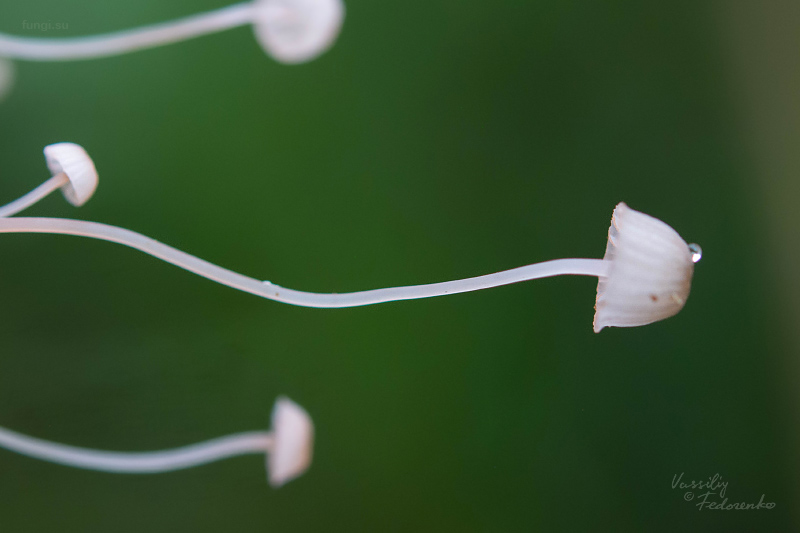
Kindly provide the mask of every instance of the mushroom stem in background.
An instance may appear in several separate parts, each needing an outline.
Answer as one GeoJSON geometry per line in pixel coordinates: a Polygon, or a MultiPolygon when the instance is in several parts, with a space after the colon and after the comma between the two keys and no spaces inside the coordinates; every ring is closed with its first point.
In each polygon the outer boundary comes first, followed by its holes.
{"type": "Polygon", "coordinates": [[[268,432],[250,432],[231,435],[183,447],[168,450],[151,452],[114,452],[74,447],[31,437],[0,427],[0,447],[34,458],[73,467],[115,473],[144,474],[165,472],[184,469],[244,454],[267,454],[267,465],[270,485],[278,487],[304,473],[310,465],[313,451],[313,423],[304,409],[286,397],[279,397],[272,411],[272,430],[268,432]]]}
{"type": "Polygon", "coordinates": [[[67,61],[107,57],[177,42],[249,24],[254,24],[257,39],[268,54],[285,63],[298,63],[313,59],[328,49],[338,35],[344,15],[342,0],[254,0],[167,22],[103,35],[58,39],[47,39],[16,36],[0,33],[0,57],[31,61],[67,61]]]}
{"type": "Polygon", "coordinates": [[[0,207],[0,217],[7,217],[18,213],[36,203],[53,192],[61,188],[69,182],[69,179],[65,173],[58,173],[33,190],[14,201],[0,207]]]}
{"type": "Polygon", "coordinates": [[[93,36],[55,39],[25,37],[0,34],[0,55],[12,59],[31,61],[62,61],[92,59],[118,55],[139,50],[156,47],[226,30],[251,23],[253,19],[253,3],[247,2],[172,21],[119,32],[93,36]]]}
{"type": "Polygon", "coordinates": [[[250,432],[231,435],[188,446],[163,451],[130,453],[124,452],[113,452],[75,447],[34,438],[0,427],[0,446],[12,451],[34,458],[73,467],[115,473],[157,473],[189,468],[239,455],[269,452],[272,446],[272,438],[268,432],[250,432]]]}

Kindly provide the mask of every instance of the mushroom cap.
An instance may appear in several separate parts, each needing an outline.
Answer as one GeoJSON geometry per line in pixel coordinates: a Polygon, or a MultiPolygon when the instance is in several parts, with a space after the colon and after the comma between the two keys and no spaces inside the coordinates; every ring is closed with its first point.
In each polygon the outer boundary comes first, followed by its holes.
{"type": "Polygon", "coordinates": [[[268,478],[270,485],[276,488],[301,475],[307,470],[311,463],[313,452],[314,428],[312,420],[305,410],[287,397],[283,396],[277,399],[272,414],[273,447],[267,457],[268,478]]]}
{"type": "Polygon", "coordinates": [[[78,208],[91,198],[98,184],[98,175],[93,162],[91,158],[83,148],[77,144],[64,142],[45,146],[44,153],[48,167],[53,176],[63,172],[70,181],[61,188],[62,192],[67,201],[78,208]]]}
{"type": "Polygon", "coordinates": [[[673,228],[658,219],[632,209],[624,203],[619,203],[613,212],[604,259],[611,262],[608,277],[599,277],[594,320],[594,331],[598,332],[607,326],[628,327],[644,325],[673,316],[682,309],[689,295],[694,268],[694,264],[689,246],[673,228]]]}
{"type": "Polygon", "coordinates": [[[338,36],[344,17],[344,6],[341,0],[255,0],[254,30],[257,40],[267,53],[278,61],[289,64],[301,63],[315,58],[327,50],[338,36]]]}
{"type": "Polygon", "coordinates": [[[0,57],[0,102],[10,93],[14,83],[16,75],[15,74],[16,70],[13,62],[7,59],[0,57]]]}

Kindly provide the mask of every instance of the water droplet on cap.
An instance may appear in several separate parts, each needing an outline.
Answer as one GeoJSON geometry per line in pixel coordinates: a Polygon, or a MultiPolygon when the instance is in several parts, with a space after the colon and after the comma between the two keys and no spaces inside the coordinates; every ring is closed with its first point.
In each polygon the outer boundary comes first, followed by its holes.
{"type": "Polygon", "coordinates": [[[689,250],[692,255],[691,257],[693,262],[696,263],[700,261],[702,257],[702,250],[700,246],[696,242],[688,245],[689,250]]]}

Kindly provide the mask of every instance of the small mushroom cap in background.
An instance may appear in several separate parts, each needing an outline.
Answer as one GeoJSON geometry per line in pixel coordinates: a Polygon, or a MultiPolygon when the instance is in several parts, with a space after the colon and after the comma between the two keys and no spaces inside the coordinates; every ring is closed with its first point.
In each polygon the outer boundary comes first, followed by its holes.
{"type": "Polygon", "coordinates": [[[276,488],[301,475],[309,468],[312,460],[313,451],[314,429],[313,422],[305,410],[287,397],[279,397],[276,401],[272,414],[273,447],[267,457],[268,476],[270,485],[276,488]]]}
{"type": "Polygon", "coordinates": [[[342,25],[345,10],[341,0],[256,0],[256,13],[254,23],[254,31],[258,41],[268,54],[278,61],[289,64],[301,63],[314,59],[330,48],[338,36],[342,25]]]}
{"type": "Polygon", "coordinates": [[[92,160],[86,151],[78,144],[64,142],[45,146],[44,153],[48,167],[53,176],[62,172],[68,177],[69,181],[61,190],[65,198],[74,206],[79,207],[89,200],[95,191],[98,184],[98,175],[92,160]]]}
{"type": "Polygon", "coordinates": [[[3,101],[12,91],[16,76],[16,71],[14,63],[7,59],[0,57],[0,101],[3,101]]]}
{"type": "Polygon", "coordinates": [[[605,327],[630,327],[644,325],[673,316],[682,309],[689,295],[694,268],[693,258],[689,246],[673,228],[658,219],[632,209],[624,203],[619,203],[613,213],[604,260],[612,261],[607,277],[601,277],[598,283],[594,322],[594,331],[598,332],[605,327]]]}

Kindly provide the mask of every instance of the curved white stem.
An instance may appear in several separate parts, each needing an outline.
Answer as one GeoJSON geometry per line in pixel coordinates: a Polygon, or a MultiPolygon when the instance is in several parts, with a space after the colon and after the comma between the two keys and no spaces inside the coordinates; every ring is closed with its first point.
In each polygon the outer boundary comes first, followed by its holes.
{"type": "Polygon", "coordinates": [[[171,43],[225,30],[253,22],[255,8],[253,2],[244,2],[205,13],[190,16],[172,21],[114,33],[87,37],[59,39],[48,39],[21,37],[0,33],[0,55],[9,58],[33,61],[43,61],[78,60],[111,56],[171,43]]]}
{"type": "Polygon", "coordinates": [[[168,450],[151,452],[112,452],[69,446],[27,436],[4,428],[0,428],[0,446],[12,451],[41,460],[79,468],[117,473],[136,473],[140,474],[164,472],[188,468],[243,454],[267,453],[272,450],[273,440],[271,433],[263,432],[248,432],[231,435],[183,447],[168,450]]]}
{"type": "Polygon", "coordinates": [[[59,189],[70,181],[65,173],[60,173],[52,177],[36,188],[18,199],[0,207],[0,217],[7,217],[18,213],[36,203],[51,193],[59,189]]]}
{"type": "Polygon", "coordinates": [[[337,308],[361,306],[385,302],[432,297],[478,290],[535,279],[560,275],[582,275],[604,277],[608,274],[609,262],[598,259],[565,259],[553,260],[477,277],[453,281],[415,286],[397,287],[349,293],[317,293],[298,291],[284,288],[266,281],[260,281],[218,266],[176,249],[133,231],[99,223],[68,219],[19,217],[21,218],[0,218],[0,233],[42,233],[76,235],[114,242],[134,248],[219,283],[272,300],[300,306],[320,308],[337,308]]]}

